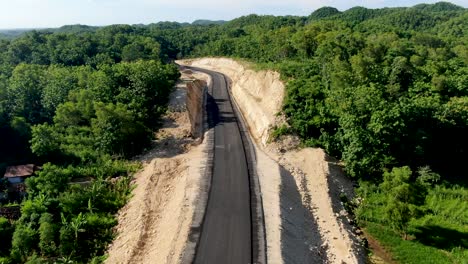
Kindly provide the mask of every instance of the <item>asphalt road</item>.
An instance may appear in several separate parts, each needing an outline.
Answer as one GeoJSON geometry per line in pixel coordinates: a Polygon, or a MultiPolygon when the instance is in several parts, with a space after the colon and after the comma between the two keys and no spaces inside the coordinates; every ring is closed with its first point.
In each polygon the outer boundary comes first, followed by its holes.
{"type": "Polygon", "coordinates": [[[197,71],[204,72],[212,76],[213,88],[209,92],[207,104],[209,127],[214,130],[214,159],[212,179],[207,206],[201,232],[199,243],[196,251],[194,263],[201,264],[226,264],[230,263],[243,264],[252,263],[252,236],[249,177],[246,157],[237,120],[229,97],[226,79],[222,74],[204,69],[192,68],[197,71]]]}

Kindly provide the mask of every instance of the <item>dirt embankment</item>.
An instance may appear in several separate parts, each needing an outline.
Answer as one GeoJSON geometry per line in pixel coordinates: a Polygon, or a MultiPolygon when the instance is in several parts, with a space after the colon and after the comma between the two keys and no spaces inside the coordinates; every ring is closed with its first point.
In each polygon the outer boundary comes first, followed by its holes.
{"type": "Polygon", "coordinates": [[[229,77],[232,83],[232,94],[246,121],[252,136],[257,143],[257,171],[260,181],[265,219],[268,263],[364,263],[364,253],[358,242],[358,238],[354,235],[339,197],[342,193],[351,198],[353,194],[352,183],[345,177],[336,162],[325,154],[322,149],[297,149],[297,139],[289,137],[280,142],[268,144],[270,129],[279,124],[276,114],[280,111],[285,91],[278,73],[270,71],[254,72],[234,60],[221,58],[205,58],[179,62],[182,64],[219,71],[229,77]]]}
{"type": "Polygon", "coordinates": [[[188,113],[191,125],[192,136],[196,138],[201,138],[203,135],[203,114],[204,108],[203,106],[206,82],[201,80],[195,80],[192,82],[187,83],[186,87],[187,95],[186,106],[188,110],[188,113]]]}
{"type": "Polygon", "coordinates": [[[170,97],[169,110],[163,119],[163,126],[157,133],[152,149],[137,159],[143,163],[143,169],[134,176],[135,188],[132,192],[133,196],[125,207],[119,211],[119,223],[117,229],[118,236],[109,248],[109,256],[106,262],[110,264],[123,263],[181,263],[188,243],[190,230],[193,224],[204,213],[199,211],[201,197],[206,190],[204,173],[207,156],[206,143],[200,141],[202,131],[203,91],[206,83],[198,82],[190,86],[190,96],[187,96],[187,83],[191,83],[195,79],[206,79],[206,75],[194,74],[188,71],[183,74],[175,90],[170,97]],[[190,120],[196,121],[192,127],[190,120]]]}
{"type": "Polygon", "coordinates": [[[196,60],[191,62],[193,66],[210,69],[223,73],[230,79],[232,87],[232,93],[237,103],[249,125],[251,134],[255,140],[265,144],[267,143],[270,130],[275,123],[276,114],[281,110],[281,106],[284,96],[284,84],[279,80],[280,75],[272,71],[263,71],[257,72],[247,69],[242,65],[230,59],[222,59],[207,58],[196,60]]]}

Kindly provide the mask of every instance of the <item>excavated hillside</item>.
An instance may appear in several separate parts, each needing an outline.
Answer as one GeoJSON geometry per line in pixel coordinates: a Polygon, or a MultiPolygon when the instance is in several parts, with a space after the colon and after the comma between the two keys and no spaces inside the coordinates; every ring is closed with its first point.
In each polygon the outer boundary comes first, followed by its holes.
{"type": "Polygon", "coordinates": [[[203,134],[203,117],[204,91],[209,80],[206,75],[185,71],[170,98],[168,113],[164,116],[162,128],[156,133],[152,149],[137,159],[143,163],[143,169],[136,174],[133,181],[135,188],[132,193],[132,197],[129,202],[119,213],[118,217],[119,223],[117,229],[118,236],[109,248],[106,263],[112,264],[123,263],[131,264],[136,263],[183,263],[184,252],[188,250],[190,229],[195,223],[200,223],[203,215],[204,201],[208,187],[204,176],[208,157],[206,140],[203,134]]]}
{"type": "Polygon", "coordinates": [[[281,125],[284,121],[276,115],[281,109],[285,89],[278,73],[271,71],[255,71],[247,69],[244,65],[231,59],[219,58],[205,58],[201,59],[180,61],[179,64],[214,70],[224,74],[231,80],[231,92],[236,103],[241,111],[256,144],[257,160],[257,170],[260,180],[265,219],[268,263],[308,263],[320,261],[331,263],[363,263],[365,259],[364,251],[360,245],[360,238],[352,232],[352,228],[339,196],[344,193],[350,200],[353,196],[353,185],[344,175],[339,165],[321,149],[306,148],[298,149],[298,140],[293,137],[287,137],[277,143],[269,143],[269,135],[273,127],[281,125]]]}
{"type": "MultiPolygon", "coordinates": [[[[352,183],[345,177],[339,165],[321,149],[298,148],[298,140],[293,137],[286,137],[277,142],[269,143],[269,135],[272,128],[283,123],[284,119],[277,116],[281,109],[285,89],[278,73],[270,71],[253,71],[233,60],[220,58],[207,58],[194,60],[179,61],[179,65],[188,65],[217,71],[226,75],[230,80],[232,97],[240,110],[255,144],[256,168],[260,183],[265,222],[268,263],[363,263],[365,258],[359,239],[354,233],[339,197],[343,193],[350,198],[354,195],[352,183]]],[[[163,126],[157,133],[153,148],[139,159],[144,165],[142,170],[135,175],[133,196],[129,202],[119,213],[118,236],[109,249],[107,263],[189,263],[195,251],[196,242],[191,231],[199,228],[203,218],[209,187],[209,180],[206,172],[208,167],[211,131],[206,131],[204,116],[204,104],[206,88],[211,82],[209,76],[182,68],[182,77],[170,99],[169,110],[165,117],[163,126]]]]}

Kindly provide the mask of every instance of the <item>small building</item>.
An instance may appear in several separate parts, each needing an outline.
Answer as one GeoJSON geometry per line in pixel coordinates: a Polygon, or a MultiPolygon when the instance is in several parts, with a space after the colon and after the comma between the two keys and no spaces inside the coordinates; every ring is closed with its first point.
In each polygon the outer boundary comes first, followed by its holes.
{"type": "Polygon", "coordinates": [[[14,184],[24,183],[26,178],[30,177],[30,176],[34,175],[34,173],[40,169],[39,167],[34,165],[35,164],[25,164],[27,165],[11,166],[7,167],[4,177],[5,178],[7,179],[9,183],[14,184]]]}

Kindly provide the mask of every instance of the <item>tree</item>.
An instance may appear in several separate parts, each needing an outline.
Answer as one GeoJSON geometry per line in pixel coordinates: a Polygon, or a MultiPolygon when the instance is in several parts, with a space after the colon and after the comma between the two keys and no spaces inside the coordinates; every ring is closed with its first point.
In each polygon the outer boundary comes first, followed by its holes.
{"type": "Polygon", "coordinates": [[[86,80],[85,80],[87,88],[92,93],[94,100],[102,102],[107,103],[113,102],[118,94],[118,89],[116,89],[116,81],[113,75],[113,68],[109,65],[101,65],[98,70],[91,72],[86,80]]]}
{"type": "Polygon", "coordinates": [[[32,46],[30,42],[25,38],[21,38],[14,41],[9,45],[7,55],[7,59],[9,63],[14,65],[18,64],[22,62],[30,62],[31,60],[32,46]]]}
{"type": "MultiPolygon", "coordinates": [[[[82,232],[86,231],[82,228],[86,223],[86,221],[84,216],[81,212],[74,218],[73,218],[69,224],[70,228],[73,230],[75,241],[75,245],[78,241],[78,233],[80,232],[82,232]]],[[[63,220],[63,214],[62,216],[62,222],[63,220]]]]}
{"type": "Polygon", "coordinates": [[[9,255],[9,253],[11,246],[12,236],[14,231],[14,227],[6,218],[2,217],[0,217],[0,241],[2,241],[2,247],[0,247],[0,257],[9,255]]]}
{"type": "Polygon", "coordinates": [[[47,82],[44,87],[41,94],[41,103],[44,108],[44,116],[47,121],[51,121],[55,113],[56,108],[61,104],[67,101],[69,92],[74,89],[76,89],[77,83],[77,79],[74,73],[73,68],[69,68],[56,66],[52,66],[48,68],[46,74],[47,82]]]}
{"type": "Polygon", "coordinates": [[[54,117],[54,123],[59,126],[63,128],[73,127],[80,126],[88,126],[91,120],[94,116],[94,105],[93,94],[88,90],[81,90],[75,91],[69,95],[69,101],[59,106],[54,117]]]}
{"type": "Polygon", "coordinates": [[[96,147],[104,153],[120,155],[122,154],[127,156],[138,152],[149,142],[151,133],[140,121],[136,120],[134,114],[127,109],[123,104],[108,104],[98,103],[95,105],[96,111],[96,118],[92,120],[92,128],[94,136],[96,140],[96,147]]]}
{"type": "Polygon", "coordinates": [[[159,60],[160,56],[161,45],[153,39],[148,37],[144,38],[145,37],[137,37],[132,40],[130,44],[126,45],[122,50],[122,61],[130,62],[135,61],[140,59],[145,60],[145,59],[154,60],[159,60]]]}
{"type": "Polygon", "coordinates": [[[12,245],[12,250],[11,252],[12,258],[20,262],[24,263],[28,258],[35,248],[37,248],[38,232],[30,226],[26,225],[18,225],[15,230],[13,234],[12,245]]]}
{"type": "Polygon", "coordinates": [[[43,88],[45,84],[45,67],[37,65],[20,64],[13,71],[12,76],[9,80],[8,95],[10,103],[11,112],[9,113],[13,116],[18,116],[26,118],[27,122],[34,124],[41,123],[44,119],[43,107],[41,104],[41,96],[43,88]]]}
{"type": "Polygon", "coordinates": [[[31,144],[31,149],[33,153],[39,156],[51,157],[59,153],[59,134],[53,126],[46,124],[42,124],[38,125],[32,127],[32,138],[30,142],[31,144]]]}
{"type": "Polygon", "coordinates": [[[384,180],[380,187],[380,188],[387,196],[385,211],[386,216],[390,224],[394,229],[402,234],[405,239],[407,239],[407,233],[410,220],[418,216],[421,211],[419,206],[423,204],[425,199],[425,194],[421,188],[418,188],[418,184],[411,180],[412,172],[410,168],[406,166],[406,167],[393,168],[391,172],[384,172],[384,180]]]}
{"type": "Polygon", "coordinates": [[[54,222],[54,216],[49,213],[43,213],[39,221],[39,239],[40,239],[39,243],[39,247],[43,256],[52,256],[56,255],[57,246],[56,242],[57,234],[57,226],[54,222]]]}
{"type": "Polygon", "coordinates": [[[70,257],[80,253],[77,248],[79,240],[78,241],[79,233],[85,232],[84,227],[86,223],[86,219],[84,215],[80,212],[77,216],[73,217],[69,222],[68,220],[62,212],[61,217],[61,222],[62,226],[60,232],[60,238],[61,242],[62,254],[70,256],[70,257]],[[71,243],[70,238],[72,241],[71,243]]]}
{"type": "Polygon", "coordinates": [[[72,167],[66,168],[62,168],[58,166],[47,163],[43,167],[41,171],[39,171],[37,176],[27,179],[26,184],[28,188],[30,195],[34,197],[40,195],[44,195],[48,197],[55,197],[57,196],[68,188],[68,184],[74,173],[75,173],[72,167]]]}

